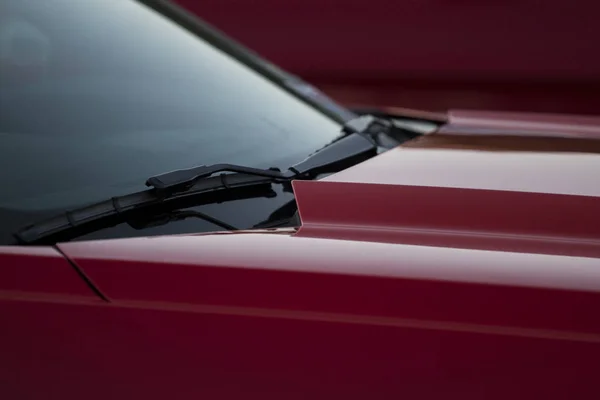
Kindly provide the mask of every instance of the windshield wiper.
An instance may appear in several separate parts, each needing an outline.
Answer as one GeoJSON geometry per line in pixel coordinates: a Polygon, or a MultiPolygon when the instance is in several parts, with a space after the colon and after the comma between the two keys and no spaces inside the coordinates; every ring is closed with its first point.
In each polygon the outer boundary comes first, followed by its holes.
{"type": "MultiPolygon", "coordinates": [[[[141,229],[164,224],[182,218],[172,218],[171,211],[210,204],[239,200],[259,198],[268,198],[276,196],[276,192],[272,189],[270,180],[266,178],[258,178],[252,179],[246,175],[232,176],[225,180],[227,186],[223,186],[223,180],[219,177],[210,178],[198,183],[188,192],[180,195],[163,198],[153,190],[147,190],[113,198],[84,207],[65,212],[39,222],[35,222],[19,230],[13,234],[18,244],[27,245],[47,245],[62,241],[68,241],[87,234],[124,223],[128,224],[135,229],[141,229]]],[[[218,226],[224,226],[222,221],[218,226]]],[[[199,214],[195,217],[201,218],[199,214]]]]}
{"type": "MultiPolygon", "coordinates": [[[[102,229],[124,223],[128,223],[133,227],[143,228],[160,222],[167,223],[172,220],[192,217],[191,214],[169,214],[169,211],[190,207],[236,200],[276,196],[271,184],[287,184],[295,179],[313,179],[321,174],[340,171],[374,156],[378,151],[377,136],[383,134],[393,136],[399,134],[393,132],[389,123],[369,116],[363,116],[348,122],[344,127],[341,135],[331,143],[311,155],[303,161],[291,167],[286,171],[281,171],[275,168],[261,169],[231,164],[218,164],[174,171],[148,178],[145,184],[152,189],[117,197],[113,197],[101,202],[73,210],[27,226],[14,233],[19,244],[52,244],[58,241],[66,241],[102,229]]],[[[234,228],[228,224],[196,212],[193,217],[202,218],[222,227],[234,228]]]]}

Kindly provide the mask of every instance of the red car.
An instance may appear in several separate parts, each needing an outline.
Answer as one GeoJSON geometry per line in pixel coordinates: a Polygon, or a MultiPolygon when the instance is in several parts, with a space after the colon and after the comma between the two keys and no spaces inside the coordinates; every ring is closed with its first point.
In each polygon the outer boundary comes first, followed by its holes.
{"type": "Polygon", "coordinates": [[[266,63],[167,2],[156,0],[38,1],[2,0],[0,11],[0,244],[0,399],[164,399],[449,398],[472,399],[596,398],[600,391],[596,383],[600,362],[600,180],[600,119],[572,116],[454,111],[444,115],[398,109],[360,116],[339,106],[303,82],[266,63]]]}

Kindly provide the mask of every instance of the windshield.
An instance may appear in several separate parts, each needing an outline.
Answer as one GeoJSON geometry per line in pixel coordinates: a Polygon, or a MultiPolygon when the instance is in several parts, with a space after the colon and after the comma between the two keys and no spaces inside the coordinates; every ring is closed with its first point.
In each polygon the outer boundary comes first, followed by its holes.
{"type": "MultiPolygon", "coordinates": [[[[328,143],[339,134],[339,124],[234,58],[139,2],[131,0],[0,0],[0,181],[0,214],[2,235],[47,214],[143,189],[146,178],[171,170],[223,162],[259,167],[288,167],[328,143]]],[[[260,206],[256,202],[246,205],[243,214],[254,214],[246,222],[263,219],[288,197],[260,206]]]]}

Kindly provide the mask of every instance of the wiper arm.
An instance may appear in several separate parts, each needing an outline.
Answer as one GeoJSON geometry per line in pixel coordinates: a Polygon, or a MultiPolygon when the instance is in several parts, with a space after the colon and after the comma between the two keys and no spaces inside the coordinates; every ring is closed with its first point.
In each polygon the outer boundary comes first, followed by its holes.
{"type": "Polygon", "coordinates": [[[145,183],[152,189],[110,199],[65,213],[20,229],[14,235],[20,244],[41,244],[54,243],[59,240],[69,240],[88,233],[126,222],[135,224],[136,215],[142,215],[152,224],[152,215],[164,216],[165,208],[169,210],[242,199],[275,196],[272,183],[285,183],[295,179],[312,179],[320,174],[342,170],[365,160],[377,154],[378,148],[376,140],[377,135],[391,133],[389,123],[369,116],[364,116],[351,121],[344,126],[341,136],[303,161],[282,172],[277,169],[262,169],[230,164],[218,164],[174,171],[151,177],[145,183]],[[211,175],[221,172],[234,172],[215,176],[211,175]]]}
{"type": "Polygon", "coordinates": [[[376,143],[368,136],[357,132],[353,132],[344,136],[308,157],[303,161],[291,167],[285,172],[274,168],[268,169],[260,169],[230,164],[216,164],[208,166],[200,166],[187,169],[182,169],[151,177],[146,181],[146,185],[155,189],[162,195],[172,195],[179,192],[184,192],[197,182],[218,172],[231,172],[269,178],[274,182],[289,181],[293,179],[309,179],[320,174],[333,171],[337,171],[343,168],[357,163],[357,158],[363,158],[375,154],[377,147],[376,143]]]}

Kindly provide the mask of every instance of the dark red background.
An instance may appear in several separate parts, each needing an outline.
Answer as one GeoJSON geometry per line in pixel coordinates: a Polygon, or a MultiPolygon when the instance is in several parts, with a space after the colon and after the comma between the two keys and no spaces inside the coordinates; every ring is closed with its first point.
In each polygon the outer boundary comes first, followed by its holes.
{"type": "Polygon", "coordinates": [[[345,102],[440,109],[463,107],[565,112],[598,113],[600,102],[600,49],[598,45],[600,8],[594,1],[492,0],[199,0],[175,0],[190,10],[272,61],[314,83],[345,102]]]}

